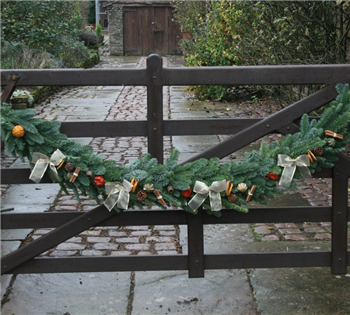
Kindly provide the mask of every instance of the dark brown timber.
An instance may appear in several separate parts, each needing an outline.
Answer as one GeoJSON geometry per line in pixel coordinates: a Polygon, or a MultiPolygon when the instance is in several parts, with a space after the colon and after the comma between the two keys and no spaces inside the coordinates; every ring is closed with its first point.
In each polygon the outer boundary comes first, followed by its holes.
{"type": "Polygon", "coordinates": [[[13,74],[9,75],[8,74],[8,78],[7,82],[8,82],[4,90],[1,95],[1,103],[5,102],[9,102],[10,99],[13,93],[19,78],[17,75],[13,74]]]}
{"type": "Polygon", "coordinates": [[[348,215],[348,177],[343,173],[336,167],[333,170],[334,174],[332,184],[332,197],[333,195],[332,202],[333,211],[332,218],[332,274],[345,274],[347,270],[347,245],[348,215]]]}
{"type": "Polygon", "coordinates": [[[200,208],[197,215],[187,214],[188,218],[187,222],[188,240],[188,262],[189,278],[199,278],[204,277],[204,245],[203,222],[203,212],[200,208]]]}
{"type": "Polygon", "coordinates": [[[147,102],[148,106],[147,108],[148,130],[148,151],[153,157],[157,158],[159,163],[163,163],[163,137],[164,133],[163,118],[163,75],[162,60],[160,56],[155,54],[151,54],[147,59],[147,102]]]}
{"type": "MultiPolygon", "coordinates": [[[[332,221],[332,207],[313,207],[282,207],[260,208],[249,208],[249,215],[231,210],[222,210],[222,217],[218,218],[203,212],[203,224],[253,223],[265,223],[278,222],[282,223],[299,222],[327,222],[332,221]]],[[[155,225],[178,225],[187,224],[187,215],[185,211],[181,210],[169,210],[165,211],[149,211],[145,210],[139,211],[136,210],[124,212],[95,225],[102,226],[155,225]]],[[[46,228],[54,228],[62,225],[85,214],[86,212],[67,212],[31,213],[2,213],[1,229],[7,229],[46,228]]],[[[348,207],[348,214],[350,210],[348,207]]]]}

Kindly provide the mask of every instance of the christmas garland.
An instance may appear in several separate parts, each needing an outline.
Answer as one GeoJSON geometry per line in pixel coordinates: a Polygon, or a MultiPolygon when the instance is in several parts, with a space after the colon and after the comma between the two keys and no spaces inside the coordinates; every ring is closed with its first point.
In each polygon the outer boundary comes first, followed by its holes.
{"type": "Polygon", "coordinates": [[[11,154],[30,161],[32,170],[30,178],[38,183],[47,171],[53,181],[59,183],[63,191],[67,193],[71,188],[79,201],[79,192],[94,198],[99,204],[101,195],[108,210],[120,211],[131,208],[157,204],[164,208],[170,204],[195,214],[200,206],[211,214],[220,216],[220,209],[232,209],[243,212],[249,212],[245,206],[252,200],[263,203],[281,192],[279,185],[295,188],[294,178],[308,177],[317,170],[333,167],[339,153],[343,152],[350,141],[350,93],[348,85],[339,84],[336,88],[339,95],[333,102],[326,106],[320,119],[309,120],[306,114],[301,119],[299,132],[285,136],[279,141],[273,142],[269,145],[263,142],[258,151],[249,152],[242,162],[221,164],[219,158],[201,159],[181,165],[178,164],[179,151],[173,150],[164,164],[160,164],[148,154],[127,165],[118,166],[116,161],[104,161],[101,155],[95,155],[91,146],[84,146],[76,143],[60,132],[60,123],[56,121],[46,121],[35,117],[35,109],[13,110],[6,103],[1,106],[1,136],[11,154]]]}

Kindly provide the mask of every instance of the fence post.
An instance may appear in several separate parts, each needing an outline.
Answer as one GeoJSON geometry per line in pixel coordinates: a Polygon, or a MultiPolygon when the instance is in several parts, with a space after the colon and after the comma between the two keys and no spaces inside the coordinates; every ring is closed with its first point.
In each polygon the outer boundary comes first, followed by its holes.
{"type": "Polygon", "coordinates": [[[151,54],[147,59],[147,109],[148,131],[148,151],[152,156],[157,159],[159,163],[163,163],[163,136],[164,132],[163,119],[163,86],[162,59],[159,55],[155,54],[151,54]]]}
{"type": "Polygon", "coordinates": [[[347,274],[347,235],[348,221],[347,214],[348,210],[347,206],[348,194],[348,176],[342,172],[335,166],[333,170],[332,185],[332,251],[332,255],[331,268],[332,274],[347,274]]]}
{"type": "Polygon", "coordinates": [[[204,251],[203,216],[203,211],[200,207],[198,213],[195,215],[187,213],[188,241],[188,262],[189,278],[204,278],[204,251]]]}

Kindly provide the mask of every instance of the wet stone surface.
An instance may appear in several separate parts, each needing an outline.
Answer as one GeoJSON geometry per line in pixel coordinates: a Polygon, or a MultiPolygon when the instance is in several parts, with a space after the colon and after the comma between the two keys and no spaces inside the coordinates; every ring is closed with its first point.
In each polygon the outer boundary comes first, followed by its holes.
{"type": "Polygon", "coordinates": [[[312,315],[326,315],[331,314],[344,315],[348,315],[350,311],[350,274],[343,276],[335,276],[330,274],[329,268],[289,268],[287,269],[257,269],[251,272],[251,281],[254,288],[254,295],[257,301],[258,309],[262,311],[262,314],[277,315],[303,314],[312,315]]]}

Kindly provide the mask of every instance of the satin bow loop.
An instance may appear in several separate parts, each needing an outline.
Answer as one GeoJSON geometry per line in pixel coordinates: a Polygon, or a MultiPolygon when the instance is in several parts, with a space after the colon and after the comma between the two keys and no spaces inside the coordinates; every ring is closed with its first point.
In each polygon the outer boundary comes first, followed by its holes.
{"type": "Polygon", "coordinates": [[[124,179],[122,185],[120,182],[116,182],[106,183],[105,188],[108,195],[108,196],[104,202],[104,204],[109,211],[110,211],[116,206],[120,209],[127,210],[129,202],[130,196],[129,194],[133,187],[131,183],[124,179]]]}
{"type": "Polygon", "coordinates": [[[189,202],[188,204],[191,209],[195,211],[202,205],[209,195],[210,201],[211,211],[219,211],[222,209],[222,205],[220,192],[226,191],[226,179],[221,181],[217,181],[213,182],[211,186],[209,187],[204,183],[196,180],[193,190],[196,194],[189,202]]]}
{"type": "Polygon", "coordinates": [[[58,173],[56,167],[60,165],[65,158],[64,154],[58,149],[49,157],[43,154],[36,152],[33,154],[32,161],[35,165],[31,173],[29,178],[36,183],[39,183],[44,175],[49,166],[49,175],[50,179],[54,182],[58,182],[59,180],[58,173]]]}
{"type": "Polygon", "coordinates": [[[280,166],[284,167],[281,178],[279,184],[279,185],[287,187],[289,187],[294,176],[297,167],[303,177],[304,178],[308,178],[312,177],[309,169],[308,168],[310,165],[309,155],[302,155],[298,157],[295,159],[293,159],[287,155],[283,155],[281,154],[279,155],[278,156],[278,166],[280,166]]]}

